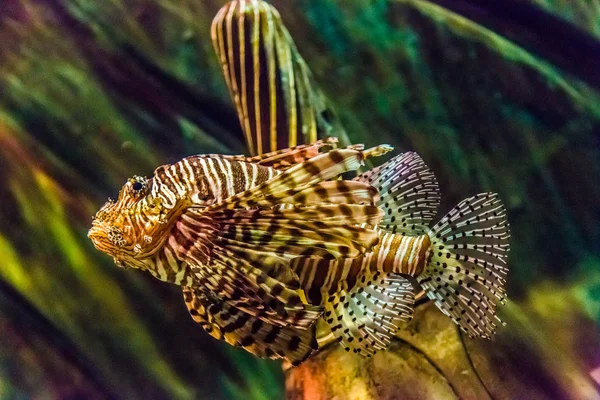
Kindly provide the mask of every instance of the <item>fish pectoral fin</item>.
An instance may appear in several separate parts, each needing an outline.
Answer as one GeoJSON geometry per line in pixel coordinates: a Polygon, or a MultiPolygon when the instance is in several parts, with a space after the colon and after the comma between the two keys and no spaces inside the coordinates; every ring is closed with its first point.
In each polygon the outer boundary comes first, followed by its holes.
{"type": "Polygon", "coordinates": [[[408,321],[412,318],[414,303],[414,294],[412,285],[407,279],[397,274],[391,273],[384,274],[380,273],[373,274],[363,274],[358,277],[356,286],[350,292],[341,288],[332,295],[323,293],[323,299],[325,311],[324,318],[338,341],[347,350],[365,356],[372,356],[376,351],[385,349],[389,344],[396,333],[400,324],[408,321]]]}
{"type": "Polygon", "coordinates": [[[200,289],[196,288],[183,288],[185,303],[193,319],[200,324],[209,334],[217,339],[223,339],[231,345],[242,348],[259,357],[275,359],[282,358],[286,359],[294,365],[298,365],[312,354],[318,347],[316,339],[316,324],[312,324],[305,329],[299,329],[291,327],[280,327],[265,321],[252,311],[243,309],[209,296],[200,289]]]}
{"type": "Polygon", "coordinates": [[[235,229],[231,229],[221,220],[208,218],[199,211],[187,210],[176,223],[176,230],[173,234],[179,244],[175,256],[187,264],[192,272],[192,277],[197,284],[216,294],[220,298],[233,302],[246,304],[250,308],[262,308],[265,319],[276,325],[305,328],[321,315],[321,308],[304,304],[298,292],[299,282],[289,267],[289,260],[294,256],[293,252],[304,251],[304,247],[282,249],[279,242],[267,239],[264,244],[249,234],[242,237],[237,236],[239,225],[234,225],[235,229]]]}
{"type": "Polygon", "coordinates": [[[215,302],[210,302],[207,297],[203,295],[199,289],[195,289],[188,287],[183,287],[183,295],[186,306],[192,318],[196,323],[200,324],[207,333],[216,339],[219,340],[223,339],[223,334],[221,327],[208,309],[215,302]]]}
{"type": "Polygon", "coordinates": [[[377,244],[379,240],[376,230],[355,225],[372,221],[380,216],[380,211],[374,206],[364,206],[328,205],[321,207],[294,207],[283,210],[238,210],[223,213],[219,212],[204,214],[210,217],[218,227],[212,234],[215,241],[219,241],[224,248],[238,247],[252,262],[261,263],[265,260],[272,260],[266,256],[279,257],[279,261],[288,260],[292,257],[301,256],[318,256],[327,258],[340,257],[355,257],[377,244]]]}
{"type": "Polygon", "coordinates": [[[418,154],[413,152],[407,152],[393,158],[384,164],[360,175],[355,180],[373,185],[378,191],[380,197],[377,205],[385,211],[384,216],[379,227],[391,232],[414,236],[424,234],[433,217],[437,214],[440,202],[439,188],[434,175],[429,169],[418,154]]]}

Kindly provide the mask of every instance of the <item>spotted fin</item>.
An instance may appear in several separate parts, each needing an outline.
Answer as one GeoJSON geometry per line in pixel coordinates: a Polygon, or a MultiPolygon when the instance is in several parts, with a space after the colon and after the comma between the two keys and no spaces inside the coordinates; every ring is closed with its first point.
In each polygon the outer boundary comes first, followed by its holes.
{"type": "Polygon", "coordinates": [[[377,205],[386,211],[379,228],[395,233],[410,235],[419,235],[425,233],[429,224],[438,211],[440,200],[439,188],[435,177],[417,153],[409,152],[398,155],[381,166],[366,172],[359,176],[355,180],[373,185],[379,192],[380,198],[377,205]]]}
{"type": "Polygon", "coordinates": [[[418,280],[429,298],[465,332],[470,336],[489,338],[495,333],[497,323],[502,321],[495,315],[496,305],[503,302],[505,297],[505,282],[508,271],[507,260],[509,248],[509,229],[504,206],[496,193],[483,193],[462,201],[428,232],[433,245],[430,261],[418,280]]]}
{"type": "Polygon", "coordinates": [[[212,24],[211,33],[213,44],[224,73],[225,79],[236,108],[251,154],[258,155],[301,144],[315,142],[318,136],[342,136],[345,140],[346,135],[333,110],[315,82],[311,72],[299,53],[277,10],[265,1],[247,0],[235,0],[229,2],[219,11],[212,24]]]}
{"type": "Polygon", "coordinates": [[[234,346],[243,348],[258,357],[275,359],[280,358],[286,359],[294,365],[298,365],[308,358],[318,347],[316,339],[315,323],[303,330],[286,327],[279,327],[265,322],[248,312],[209,296],[198,289],[184,288],[183,292],[186,305],[193,319],[203,327],[207,333],[219,340],[223,339],[228,343],[234,346]]]}
{"type": "Polygon", "coordinates": [[[407,279],[397,274],[391,273],[387,274],[377,273],[372,275],[368,272],[359,277],[356,287],[349,291],[342,288],[325,299],[324,304],[325,311],[324,318],[330,327],[337,340],[346,350],[366,356],[372,356],[376,351],[385,349],[391,341],[400,325],[412,318],[414,302],[413,287],[407,279]]]}

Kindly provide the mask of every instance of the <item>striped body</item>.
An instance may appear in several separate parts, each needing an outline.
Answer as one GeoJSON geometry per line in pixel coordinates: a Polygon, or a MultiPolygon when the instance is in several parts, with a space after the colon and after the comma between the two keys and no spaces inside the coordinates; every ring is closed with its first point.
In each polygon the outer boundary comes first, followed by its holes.
{"type": "Polygon", "coordinates": [[[205,208],[224,199],[262,184],[280,173],[273,168],[236,160],[234,156],[199,155],[188,157],[171,165],[165,165],[157,168],[152,178],[135,177],[129,180],[122,189],[116,202],[109,200],[96,215],[94,225],[90,231],[90,237],[97,237],[96,246],[101,250],[112,255],[117,265],[122,267],[148,270],[154,276],[163,281],[187,286],[193,284],[193,279],[185,263],[181,261],[180,249],[187,248],[193,239],[185,235],[185,226],[191,227],[194,221],[186,216],[184,211],[190,207],[205,208]]]}
{"type": "MultiPolygon", "coordinates": [[[[178,202],[187,200],[190,206],[198,206],[205,207],[229,197],[255,187],[278,175],[278,171],[272,168],[250,163],[229,160],[225,157],[209,156],[197,156],[186,157],[175,164],[159,167],[155,172],[151,192],[152,198],[159,198],[170,208],[174,208],[178,202]]],[[[183,214],[176,221],[169,235],[165,235],[166,241],[160,244],[162,249],[152,257],[144,260],[145,267],[159,280],[183,286],[192,286],[198,284],[186,264],[178,259],[178,248],[187,248],[191,245],[194,238],[185,234],[190,229],[194,229],[196,221],[183,214]]],[[[215,289],[214,285],[206,282],[210,289],[215,289]]],[[[146,223],[142,218],[139,223],[146,223]]]]}
{"type": "Polygon", "coordinates": [[[207,206],[244,191],[253,188],[277,175],[278,171],[272,168],[246,162],[231,160],[226,156],[197,155],[185,158],[174,164],[160,167],[156,170],[151,192],[152,196],[162,198],[167,207],[173,207],[178,200],[187,199],[195,206],[207,206]]]}
{"type": "Polygon", "coordinates": [[[368,282],[369,278],[379,273],[394,273],[416,277],[423,271],[431,244],[430,238],[426,235],[416,236],[408,236],[393,234],[379,229],[380,242],[371,251],[363,256],[355,258],[338,260],[308,259],[295,260],[291,267],[299,277],[301,286],[311,304],[316,305],[321,304],[326,297],[336,292],[342,284],[349,291],[368,282]]]}

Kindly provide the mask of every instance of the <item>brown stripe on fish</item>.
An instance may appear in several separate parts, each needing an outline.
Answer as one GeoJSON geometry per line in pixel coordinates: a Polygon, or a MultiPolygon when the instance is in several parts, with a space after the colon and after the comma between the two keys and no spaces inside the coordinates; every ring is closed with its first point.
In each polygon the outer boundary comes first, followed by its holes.
{"type": "Polygon", "coordinates": [[[159,280],[166,282],[184,286],[192,284],[192,278],[190,269],[185,263],[178,260],[175,255],[174,245],[178,245],[176,239],[171,239],[166,242],[161,250],[156,252],[152,257],[143,260],[143,263],[146,269],[159,280]]]}
{"type": "Polygon", "coordinates": [[[318,346],[316,341],[315,328],[314,324],[306,329],[295,329],[291,327],[283,327],[275,326],[263,320],[259,314],[255,314],[245,309],[240,309],[217,298],[213,298],[205,294],[199,289],[184,289],[184,299],[187,307],[193,319],[200,324],[208,333],[217,338],[223,337],[230,345],[243,347],[248,351],[260,357],[277,358],[287,358],[292,364],[297,365],[307,358],[318,346]]]}
{"type": "Polygon", "coordinates": [[[348,290],[361,286],[361,282],[357,282],[357,277],[367,272],[374,273],[378,272],[403,274],[417,277],[423,270],[426,262],[426,253],[430,249],[431,243],[427,235],[412,237],[392,234],[379,230],[380,240],[371,252],[357,258],[336,260],[316,259],[295,259],[290,266],[300,278],[300,284],[312,304],[323,304],[323,293],[331,295],[336,291],[339,282],[344,281],[348,290]]]}
{"type": "Polygon", "coordinates": [[[188,157],[172,165],[166,165],[156,169],[152,195],[164,199],[166,207],[171,208],[179,198],[185,197],[190,199],[195,204],[211,199],[216,202],[259,185],[280,173],[273,168],[251,164],[244,162],[230,160],[212,155],[200,155],[188,157]]]}
{"type": "Polygon", "coordinates": [[[177,191],[172,180],[167,173],[167,171],[170,165],[164,165],[157,168],[154,172],[153,183],[151,191],[151,196],[155,198],[160,198],[165,206],[166,208],[171,208],[176,204],[178,196],[176,195],[177,191]]]}
{"type": "Polygon", "coordinates": [[[230,170],[231,192],[236,193],[246,190],[249,183],[248,180],[247,167],[242,167],[242,164],[238,162],[227,162],[230,170]]]}
{"type": "Polygon", "coordinates": [[[226,181],[227,177],[225,173],[220,170],[214,159],[204,159],[205,164],[206,162],[207,169],[212,175],[215,185],[217,191],[213,194],[214,198],[219,199],[226,198],[230,196],[225,191],[226,185],[226,181]]]}
{"type": "Polygon", "coordinates": [[[415,276],[419,275],[423,271],[425,264],[425,254],[430,247],[431,243],[427,235],[416,236],[412,237],[393,234],[385,232],[381,236],[380,244],[374,249],[374,253],[377,254],[377,270],[385,272],[391,272],[415,276]]]}

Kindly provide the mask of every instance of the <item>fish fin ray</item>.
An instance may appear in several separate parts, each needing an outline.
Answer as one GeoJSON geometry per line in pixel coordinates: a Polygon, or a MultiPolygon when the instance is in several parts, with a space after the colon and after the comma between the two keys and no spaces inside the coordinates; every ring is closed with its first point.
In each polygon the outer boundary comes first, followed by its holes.
{"type": "Polygon", "coordinates": [[[276,326],[262,319],[254,313],[239,308],[226,302],[222,302],[215,298],[206,294],[202,290],[194,288],[183,288],[185,303],[193,319],[201,325],[209,334],[217,339],[223,339],[228,343],[236,347],[241,347],[258,357],[275,359],[280,358],[286,359],[294,365],[298,365],[308,358],[318,347],[316,339],[316,323],[302,329],[276,326]]]}
{"type": "MultiPolygon", "coordinates": [[[[342,204],[335,207],[326,208],[330,213],[328,218],[324,217],[321,221],[313,219],[315,214],[303,213],[301,207],[285,210],[278,212],[274,210],[266,210],[261,218],[262,210],[226,210],[206,213],[199,211],[202,216],[208,218],[218,227],[211,232],[215,240],[228,239],[233,239],[244,242],[249,251],[253,249],[260,251],[263,246],[269,246],[275,254],[281,255],[308,256],[317,255],[335,257],[354,257],[378,244],[379,238],[377,232],[371,229],[356,225],[376,218],[380,211],[375,206],[367,206],[350,207],[342,204]],[[345,224],[340,222],[341,215],[346,217],[345,224]],[[300,254],[298,245],[304,246],[300,254]]],[[[190,210],[185,214],[192,215],[190,210]]]]}
{"type": "Polygon", "coordinates": [[[304,327],[310,324],[320,315],[321,311],[319,307],[303,304],[297,290],[299,284],[288,266],[285,257],[274,253],[259,253],[260,247],[251,245],[247,248],[231,247],[224,246],[220,237],[221,227],[205,217],[195,216],[189,211],[181,216],[176,225],[180,234],[184,234],[187,240],[184,245],[178,246],[175,256],[189,266],[196,284],[204,286],[219,297],[240,304],[244,304],[251,308],[264,308],[266,317],[273,323],[284,326],[289,325],[304,327]]]}
{"type": "Polygon", "coordinates": [[[347,141],[347,136],[334,111],[314,80],[310,70],[299,53],[277,10],[266,2],[249,2],[231,1],[219,11],[212,24],[211,35],[215,51],[219,60],[251,154],[259,155],[298,144],[315,142],[318,136],[324,137],[334,134],[347,141]]]}
{"type": "Polygon", "coordinates": [[[412,318],[414,303],[414,293],[411,283],[405,278],[400,275],[392,273],[372,275],[368,273],[360,276],[356,287],[351,290],[341,289],[324,299],[324,317],[337,340],[346,350],[366,356],[371,356],[379,350],[385,349],[395,335],[400,324],[407,322],[412,318]]]}
{"type": "Polygon", "coordinates": [[[482,193],[462,201],[428,232],[432,243],[431,258],[423,273],[417,279],[427,294],[444,314],[448,315],[468,336],[489,338],[493,335],[500,320],[496,315],[496,305],[505,302],[505,284],[508,271],[507,261],[510,234],[505,208],[496,193],[482,193]]]}
{"type": "Polygon", "coordinates": [[[409,152],[398,155],[381,166],[361,174],[355,180],[373,185],[379,192],[380,198],[377,205],[383,209],[385,213],[379,228],[395,233],[404,234],[413,236],[423,234],[427,231],[427,227],[438,211],[440,200],[439,188],[435,177],[417,153],[409,152]]]}

